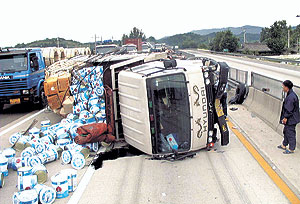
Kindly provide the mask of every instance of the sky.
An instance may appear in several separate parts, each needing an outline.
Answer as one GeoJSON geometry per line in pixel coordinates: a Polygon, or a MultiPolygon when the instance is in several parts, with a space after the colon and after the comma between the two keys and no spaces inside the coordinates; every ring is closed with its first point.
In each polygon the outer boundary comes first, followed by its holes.
{"type": "Polygon", "coordinates": [[[0,47],[13,46],[19,43],[26,43],[47,38],[60,37],[67,39],[71,39],[82,42],[93,42],[95,34],[103,39],[121,39],[122,33],[129,33],[131,29],[135,26],[143,30],[147,37],[152,36],[158,39],[163,37],[181,33],[189,32],[193,30],[213,28],[234,27],[246,25],[250,25],[266,27],[278,20],[286,20],[288,24],[293,26],[300,24],[300,18],[296,18],[296,15],[300,14],[300,0],[294,0],[277,1],[263,0],[251,0],[246,1],[230,0],[161,0],[57,0],[1,0],[0,5],[0,47]]]}

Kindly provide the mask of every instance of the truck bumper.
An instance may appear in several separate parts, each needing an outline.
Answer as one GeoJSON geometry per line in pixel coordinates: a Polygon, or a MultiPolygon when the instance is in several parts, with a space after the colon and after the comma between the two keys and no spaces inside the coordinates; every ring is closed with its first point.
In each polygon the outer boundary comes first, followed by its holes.
{"type": "Polygon", "coordinates": [[[11,103],[11,99],[20,99],[20,103],[23,103],[34,102],[34,98],[35,99],[33,95],[21,95],[17,96],[0,96],[0,103],[3,104],[18,104],[18,102],[16,103],[11,103]]]}

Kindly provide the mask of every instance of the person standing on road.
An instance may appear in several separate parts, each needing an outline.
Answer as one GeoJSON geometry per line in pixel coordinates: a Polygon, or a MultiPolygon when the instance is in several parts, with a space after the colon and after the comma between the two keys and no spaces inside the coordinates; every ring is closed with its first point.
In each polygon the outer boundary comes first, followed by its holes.
{"type": "Polygon", "coordinates": [[[300,122],[299,105],[299,101],[298,97],[292,88],[293,88],[293,83],[289,80],[287,80],[283,82],[283,91],[287,93],[287,95],[283,103],[280,119],[280,123],[284,125],[283,133],[284,135],[284,139],[281,146],[280,144],[278,147],[280,149],[286,150],[282,153],[287,154],[289,154],[294,153],[295,147],[296,149],[296,125],[300,122]],[[289,148],[286,147],[289,146],[289,148]]]}

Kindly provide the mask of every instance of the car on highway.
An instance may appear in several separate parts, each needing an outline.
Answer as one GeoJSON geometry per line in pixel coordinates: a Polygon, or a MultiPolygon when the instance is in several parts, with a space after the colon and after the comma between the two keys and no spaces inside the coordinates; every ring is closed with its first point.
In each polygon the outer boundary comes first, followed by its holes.
{"type": "Polygon", "coordinates": [[[126,49],[126,51],[130,53],[131,52],[137,52],[137,46],[133,44],[128,44],[121,46],[126,49]]]}
{"type": "Polygon", "coordinates": [[[109,53],[117,49],[118,47],[118,45],[112,44],[109,44],[105,45],[100,45],[96,46],[96,54],[104,54],[109,53]]]}

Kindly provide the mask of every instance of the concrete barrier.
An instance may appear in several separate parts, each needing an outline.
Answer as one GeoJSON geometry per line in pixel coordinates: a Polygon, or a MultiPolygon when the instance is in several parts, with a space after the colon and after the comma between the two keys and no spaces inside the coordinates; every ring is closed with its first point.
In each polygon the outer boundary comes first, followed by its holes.
{"type": "MultiPolygon", "coordinates": [[[[250,87],[248,96],[244,103],[244,107],[245,106],[252,112],[265,122],[276,131],[281,135],[283,135],[282,130],[283,132],[283,125],[279,123],[282,105],[282,101],[270,95],[252,87],[250,87]]],[[[300,125],[298,125],[297,128],[297,142],[299,146],[300,144],[300,125]]]]}
{"type": "Polygon", "coordinates": [[[249,90],[248,95],[243,104],[247,107],[250,107],[253,101],[254,93],[254,88],[253,87],[249,87],[249,90]]]}

